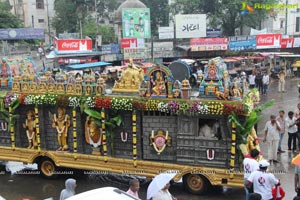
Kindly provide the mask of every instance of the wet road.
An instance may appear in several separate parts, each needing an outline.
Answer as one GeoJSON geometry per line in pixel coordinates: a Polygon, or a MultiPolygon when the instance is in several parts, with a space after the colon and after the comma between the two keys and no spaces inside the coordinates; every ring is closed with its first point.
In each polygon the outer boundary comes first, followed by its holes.
{"type": "MultiPolygon", "coordinates": [[[[59,199],[59,193],[64,187],[64,182],[66,178],[73,177],[77,179],[77,193],[105,186],[110,186],[117,187],[123,190],[127,190],[128,186],[128,178],[124,177],[91,175],[79,173],[75,173],[66,175],[61,175],[57,180],[51,180],[45,179],[38,175],[36,171],[30,171],[25,173],[11,174],[0,171],[0,195],[9,200],[20,200],[24,198],[27,198],[31,200],[40,200],[52,197],[56,200],[59,199]]],[[[260,122],[258,128],[258,134],[261,139],[262,137],[264,124],[269,118],[270,114],[277,114],[279,110],[294,111],[299,100],[297,85],[300,80],[294,79],[287,81],[287,93],[277,93],[277,81],[271,83],[269,94],[261,97],[262,102],[266,101],[270,99],[275,99],[276,103],[273,107],[269,108],[263,112],[265,117],[260,122]]],[[[235,188],[215,188],[208,194],[204,196],[200,196],[192,195],[184,191],[181,184],[176,184],[171,187],[171,193],[179,199],[177,200],[220,200],[240,200],[245,198],[243,189],[235,188]]],[[[296,154],[286,152],[279,155],[279,159],[280,163],[271,165],[270,168],[274,173],[276,177],[279,177],[286,192],[286,200],[291,200],[295,195],[293,187],[294,177],[293,170],[294,172],[293,166],[290,165],[290,160],[296,154]]],[[[141,199],[146,199],[146,191],[148,184],[145,180],[141,180],[142,182],[140,192],[139,191],[141,199]]],[[[287,135],[285,135],[283,142],[283,149],[287,151],[287,135]]],[[[261,147],[266,155],[266,144],[261,143],[261,147]]],[[[73,173],[69,171],[68,173],[73,173]]]]}

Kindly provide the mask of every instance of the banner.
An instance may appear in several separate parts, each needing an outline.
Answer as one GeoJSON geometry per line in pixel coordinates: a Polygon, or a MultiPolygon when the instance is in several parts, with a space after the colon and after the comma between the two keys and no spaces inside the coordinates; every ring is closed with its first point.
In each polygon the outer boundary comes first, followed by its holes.
{"type": "Polygon", "coordinates": [[[92,39],[68,39],[70,40],[65,39],[61,39],[55,38],[54,43],[55,41],[55,46],[57,53],[74,53],[91,52],[92,50],[92,39]]]}
{"type": "Polygon", "coordinates": [[[15,40],[32,39],[44,39],[44,29],[32,28],[15,28],[11,29],[0,29],[0,40],[15,40]]]}
{"type": "Polygon", "coordinates": [[[142,59],[149,58],[151,57],[151,53],[150,49],[142,48],[124,48],[124,59],[131,59],[129,58],[136,59],[142,59]]]}
{"type": "Polygon", "coordinates": [[[281,48],[293,48],[293,46],[294,38],[281,38],[281,42],[280,45],[281,43],[281,48]]]}
{"type": "Polygon", "coordinates": [[[220,37],[222,33],[221,34],[221,29],[207,29],[206,32],[206,37],[220,37]]]}
{"type": "Polygon", "coordinates": [[[151,34],[150,15],[150,9],[148,8],[123,8],[122,11],[122,20],[123,38],[151,38],[151,34]]]}
{"type": "Polygon", "coordinates": [[[243,50],[256,49],[256,37],[254,36],[232,36],[234,37],[229,37],[229,49],[232,51],[239,51],[243,50]]]}
{"type": "Polygon", "coordinates": [[[294,38],[293,45],[294,49],[296,47],[300,47],[300,38],[294,38]]]}
{"type": "Polygon", "coordinates": [[[177,15],[175,16],[176,32],[176,38],[191,38],[206,37],[206,15],[204,14],[190,14],[188,15],[177,15]]]}
{"type": "Polygon", "coordinates": [[[102,45],[101,48],[101,53],[104,54],[116,54],[120,53],[120,48],[118,44],[110,44],[108,45],[102,45]]]}
{"type": "Polygon", "coordinates": [[[257,30],[252,28],[250,30],[250,35],[264,34],[268,33],[267,32],[267,29],[266,28],[261,30],[257,30]]]}
{"type": "Polygon", "coordinates": [[[276,48],[281,48],[280,42],[281,40],[281,34],[260,34],[256,35],[256,43],[257,49],[261,49],[276,48]]]}
{"type": "Polygon", "coordinates": [[[191,39],[190,41],[191,51],[206,51],[223,50],[227,50],[228,48],[228,38],[198,38],[196,39],[191,39]]]}
{"type": "Polygon", "coordinates": [[[172,27],[159,27],[158,29],[159,35],[159,39],[173,39],[174,37],[174,28],[172,27]]]}

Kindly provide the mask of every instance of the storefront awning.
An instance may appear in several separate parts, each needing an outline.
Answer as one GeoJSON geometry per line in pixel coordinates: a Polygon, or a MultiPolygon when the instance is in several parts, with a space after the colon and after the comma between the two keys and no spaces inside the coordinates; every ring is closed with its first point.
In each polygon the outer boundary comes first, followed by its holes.
{"type": "Polygon", "coordinates": [[[88,68],[99,67],[104,66],[111,65],[111,63],[105,62],[94,62],[92,63],[79,64],[73,65],[69,65],[68,68],[73,69],[83,69],[88,68]]]}

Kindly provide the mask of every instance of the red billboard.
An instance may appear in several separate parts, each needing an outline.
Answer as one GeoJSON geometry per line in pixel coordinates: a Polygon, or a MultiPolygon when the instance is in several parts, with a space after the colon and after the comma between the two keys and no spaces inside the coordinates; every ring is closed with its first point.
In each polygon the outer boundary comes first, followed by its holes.
{"type": "Polygon", "coordinates": [[[195,38],[190,40],[191,51],[208,51],[223,50],[227,50],[228,48],[228,38],[195,38]]]}
{"type": "Polygon", "coordinates": [[[259,34],[257,35],[256,36],[256,43],[257,49],[277,48],[281,48],[281,43],[280,45],[281,39],[281,34],[259,34]]]}
{"type": "Polygon", "coordinates": [[[294,39],[295,38],[281,38],[281,48],[292,48],[293,47],[294,39]]]}
{"type": "Polygon", "coordinates": [[[58,52],[70,53],[71,52],[88,52],[92,51],[92,39],[61,39],[55,38],[55,47],[58,52]]]}
{"type": "Polygon", "coordinates": [[[137,38],[125,38],[121,39],[121,48],[136,48],[137,46],[137,38]]]}

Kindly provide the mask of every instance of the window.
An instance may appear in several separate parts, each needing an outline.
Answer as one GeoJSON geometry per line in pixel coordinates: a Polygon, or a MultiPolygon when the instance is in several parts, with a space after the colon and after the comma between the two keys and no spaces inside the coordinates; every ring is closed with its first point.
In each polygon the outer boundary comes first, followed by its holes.
{"type": "Polygon", "coordinates": [[[36,9],[44,9],[44,0],[36,0],[36,9]]]}
{"type": "Polygon", "coordinates": [[[296,11],[298,14],[300,12],[300,8],[297,8],[296,11]]]}
{"type": "Polygon", "coordinates": [[[44,23],[45,22],[44,19],[38,19],[38,23],[44,23]]]}
{"type": "Polygon", "coordinates": [[[300,17],[296,17],[296,25],[295,30],[296,28],[295,32],[299,32],[300,30],[300,17]]]}

